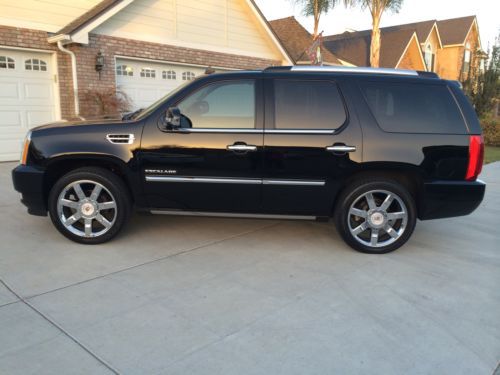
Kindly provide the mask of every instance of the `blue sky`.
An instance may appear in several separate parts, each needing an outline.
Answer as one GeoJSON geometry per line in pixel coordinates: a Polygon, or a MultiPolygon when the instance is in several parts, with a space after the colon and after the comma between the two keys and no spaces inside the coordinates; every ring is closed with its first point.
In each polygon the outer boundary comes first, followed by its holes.
{"type": "MultiPolygon", "coordinates": [[[[486,51],[489,41],[491,45],[500,30],[500,0],[476,0],[472,1],[458,0],[405,0],[401,11],[397,14],[385,13],[382,19],[382,27],[431,19],[443,19],[459,17],[469,15],[477,15],[483,47],[486,51]]],[[[342,5],[322,16],[320,30],[324,30],[325,35],[340,33],[348,29],[362,30],[371,28],[371,18],[368,11],[361,11],[353,9],[345,9],[342,5]]],[[[312,17],[307,18],[302,16],[300,6],[294,5],[294,0],[256,0],[256,2],[268,20],[286,17],[293,15],[311,32],[313,24],[312,17]]]]}

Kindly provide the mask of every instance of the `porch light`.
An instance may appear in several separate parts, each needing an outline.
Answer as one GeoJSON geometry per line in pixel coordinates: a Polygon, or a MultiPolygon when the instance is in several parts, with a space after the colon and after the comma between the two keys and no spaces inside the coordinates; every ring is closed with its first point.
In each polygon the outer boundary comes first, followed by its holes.
{"type": "Polygon", "coordinates": [[[97,72],[101,72],[103,70],[105,59],[103,53],[102,55],[102,51],[99,51],[96,56],[96,61],[95,68],[97,72]]]}

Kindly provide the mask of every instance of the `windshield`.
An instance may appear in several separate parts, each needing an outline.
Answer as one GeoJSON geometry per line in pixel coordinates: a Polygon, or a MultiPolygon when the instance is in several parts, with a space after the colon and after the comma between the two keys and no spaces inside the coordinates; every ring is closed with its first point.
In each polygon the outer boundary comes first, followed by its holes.
{"type": "Polygon", "coordinates": [[[152,104],[148,107],[138,112],[133,118],[133,119],[138,120],[140,120],[146,117],[153,112],[172,96],[176,94],[189,84],[193,82],[193,80],[186,82],[164,96],[152,104]]]}

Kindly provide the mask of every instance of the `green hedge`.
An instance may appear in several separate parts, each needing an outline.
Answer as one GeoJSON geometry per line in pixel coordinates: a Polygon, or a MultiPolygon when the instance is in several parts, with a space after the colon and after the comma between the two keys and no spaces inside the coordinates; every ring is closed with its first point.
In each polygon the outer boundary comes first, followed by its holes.
{"type": "Polygon", "coordinates": [[[492,146],[500,146],[500,119],[483,119],[481,122],[485,144],[492,146]]]}

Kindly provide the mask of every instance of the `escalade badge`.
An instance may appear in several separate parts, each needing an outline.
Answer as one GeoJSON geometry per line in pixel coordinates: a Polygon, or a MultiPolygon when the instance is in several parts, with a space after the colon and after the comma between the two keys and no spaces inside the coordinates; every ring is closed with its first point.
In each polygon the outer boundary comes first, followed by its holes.
{"type": "Polygon", "coordinates": [[[147,174],[177,174],[177,172],[176,170],[168,169],[146,169],[145,172],[147,174]]]}

